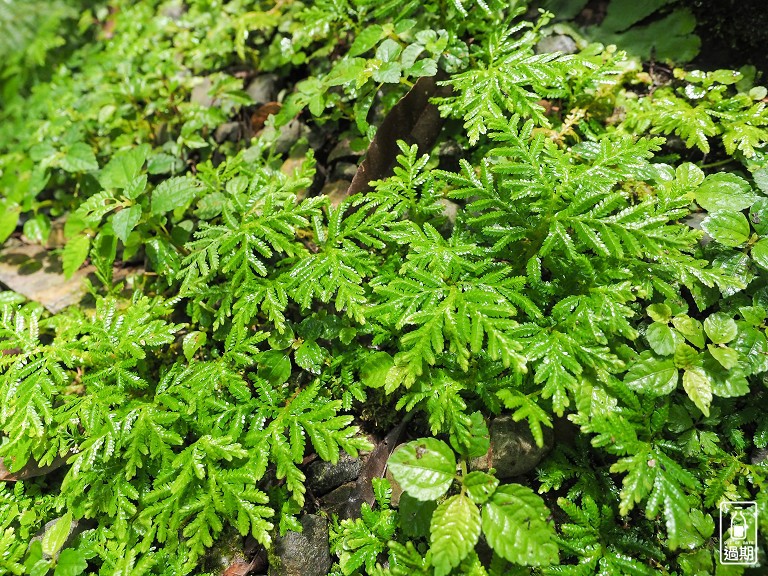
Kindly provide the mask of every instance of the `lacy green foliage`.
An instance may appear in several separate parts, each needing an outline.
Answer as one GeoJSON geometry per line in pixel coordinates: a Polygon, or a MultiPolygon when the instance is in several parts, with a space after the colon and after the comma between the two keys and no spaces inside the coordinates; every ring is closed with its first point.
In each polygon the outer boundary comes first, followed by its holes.
{"type": "Polygon", "coordinates": [[[633,130],[644,131],[650,128],[653,133],[675,134],[684,140],[687,147],[695,147],[705,153],[710,152],[712,139],[717,137],[729,156],[739,155],[749,158],[755,157],[759,148],[763,147],[768,136],[768,113],[764,102],[765,88],[759,86],[750,89],[750,82],[744,73],[728,70],[722,70],[706,73],[698,71],[684,72],[676,69],[676,78],[681,82],[656,90],[653,94],[627,106],[627,117],[624,124],[633,130]],[[745,90],[733,89],[737,83],[744,84],[745,90]]]}
{"type": "Polygon", "coordinates": [[[11,470],[20,469],[31,457],[44,466],[58,456],[72,455],[61,486],[61,502],[76,517],[99,520],[99,536],[118,548],[152,556],[156,540],[171,550],[183,547],[185,571],[190,569],[227,523],[268,545],[273,510],[268,495],[253,485],[268,472],[284,482],[290,495],[301,507],[304,500],[304,475],[297,466],[303,458],[307,438],[321,457],[335,462],[341,448],[353,455],[367,443],[355,438],[350,416],[337,415],[342,401],[323,401],[319,381],[300,389],[276,388],[255,372],[246,378],[243,367],[258,355],[257,344],[267,338],[264,333],[229,339],[217,360],[169,364],[168,347],[181,327],[161,320],[171,309],[165,303],[136,298],[125,311],[118,310],[116,301],[100,300],[93,318],[74,313],[41,321],[39,308],[32,307],[16,312],[4,308],[2,347],[20,351],[4,358],[0,422],[7,437],[2,447],[2,458],[11,470]]]}

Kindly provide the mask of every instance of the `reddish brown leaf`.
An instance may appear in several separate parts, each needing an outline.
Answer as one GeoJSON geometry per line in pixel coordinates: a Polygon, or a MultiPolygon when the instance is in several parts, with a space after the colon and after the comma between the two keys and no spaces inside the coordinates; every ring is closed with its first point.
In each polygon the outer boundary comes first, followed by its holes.
{"type": "Polygon", "coordinates": [[[392,109],[378,128],[375,136],[368,149],[364,160],[360,165],[347,191],[348,196],[369,190],[371,181],[381,179],[390,175],[400,152],[396,144],[399,139],[409,144],[418,144],[420,154],[427,153],[435,143],[444,122],[440,115],[437,107],[428,101],[433,97],[447,97],[450,93],[450,87],[436,85],[442,76],[420,78],[411,89],[392,109]]]}
{"type": "Polygon", "coordinates": [[[40,466],[35,462],[31,460],[20,470],[16,472],[10,472],[6,467],[1,457],[0,460],[0,481],[20,481],[39,476],[45,475],[57,469],[65,464],[67,459],[70,455],[69,454],[64,457],[59,456],[54,459],[52,463],[46,466],[40,466]]]}
{"type": "Polygon", "coordinates": [[[281,104],[277,102],[268,102],[258,107],[255,112],[251,116],[250,121],[253,132],[256,133],[263,129],[266,122],[269,116],[274,114],[276,115],[280,110],[281,104]]]}

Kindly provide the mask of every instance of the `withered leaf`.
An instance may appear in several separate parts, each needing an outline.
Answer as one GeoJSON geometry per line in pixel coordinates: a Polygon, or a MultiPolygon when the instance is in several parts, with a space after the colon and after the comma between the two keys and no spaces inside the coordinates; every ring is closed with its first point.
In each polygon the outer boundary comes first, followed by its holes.
{"type": "Polygon", "coordinates": [[[387,177],[391,174],[399,151],[397,141],[402,140],[409,144],[417,144],[421,154],[427,153],[435,143],[444,122],[436,105],[430,103],[430,98],[450,96],[450,86],[438,86],[438,82],[444,78],[444,73],[433,77],[421,77],[412,88],[392,109],[380,125],[347,191],[347,196],[370,190],[370,182],[387,177]]]}

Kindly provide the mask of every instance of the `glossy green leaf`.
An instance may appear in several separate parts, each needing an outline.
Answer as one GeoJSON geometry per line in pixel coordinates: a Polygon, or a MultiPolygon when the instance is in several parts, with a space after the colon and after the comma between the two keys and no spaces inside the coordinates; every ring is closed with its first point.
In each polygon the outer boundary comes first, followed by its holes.
{"type": "Polygon", "coordinates": [[[385,62],[373,72],[373,78],[376,82],[387,83],[398,83],[402,75],[402,66],[397,62],[385,62]]]}
{"type": "Polygon", "coordinates": [[[46,530],[42,540],[42,547],[43,553],[49,556],[56,556],[63,547],[71,532],[71,528],[73,517],[71,512],[67,511],[64,515],[57,519],[51,527],[46,530]]]}
{"type": "Polygon", "coordinates": [[[71,146],[59,161],[60,167],[68,172],[77,173],[93,171],[98,169],[98,163],[91,147],[85,143],[79,142],[71,146]]]}
{"type": "Polygon", "coordinates": [[[198,185],[195,180],[187,177],[176,177],[164,181],[152,192],[151,211],[152,215],[162,214],[169,211],[189,204],[194,198],[198,190],[198,185]]]}
{"type": "Polygon", "coordinates": [[[423,501],[410,496],[407,492],[403,492],[400,498],[398,510],[400,528],[404,535],[412,537],[428,537],[430,533],[430,526],[433,513],[437,507],[437,503],[433,500],[423,501]]]}
{"type": "Polygon", "coordinates": [[[710,353],[724,368],[729,369],[735,367],[738,363],[739,357],[739,353],[731,348],[715,346],[709,343],[708,348],[710,353]]]}
{"type": "Polygon", "coordinates": [[[460,493],[449,498],[438,506],[432,516],[430,542],[435,576],[446,576],[473,550],[479,539],[481,531],[481,521],[479,508],[465,496],[460,493]]]}
{"type": "Polygon", "coordinates": [[[148,144],[143,144],[132,149],[116,153],[108,163],[101,170],[98,177],[100,184],[106,189],[121,189],[128,188],[131,184],[140,174],[141,169],[147,158],[151,148],[148,144]]]}
{"type": "Polygon", "coordinates": [[[203,346],[204,346],[207,340],[207,336],[205,332],[197,331],[192,331],[185,335],[182,341],[182,350],[187,361],[191,361],[197,351],[203,346]]]}
{"type": "Polygon", "coordinates": [[[749,220],[752,226],[757,233],[764,236],[768,234],[768,198],[761,197],[750,207],[749,216],[749,220]]]}
{"type": "Polygon", "coordinates": [[[85,235],[77,235],[69,240],[65,246],[62,253],[62,266],[65,277],[70,278],[81,266],[85,261],[88,255],[90,247],[90,238],[85,235]]]}
{"type": "Polygon", "coordinates": [[[716,344],[725,344],[735,339],[738,333],[738,327],[734,319],[724,313],[720,312],[716,312],[707,317],[703,323],[704,330],[711,341],[716,344]]]}
{"type": "Polygon", "coordinates": [[[360,377],[364,384],[370,388],[380,388],[386,384],[387,379],[387,375],[394,364],[392,356],[385,352],[378,352],[369,355],[360,372],[360,377]]]}
{"type": "Polygon", "coordinates": [[[701,227],[718,242],[726,246],[733,247],[741,245],[749,239],[750,231],[749,223],[746,218],[741,212],[724,211],[718,211],[712,213],[702,221],[701,227]]]}
{"type": "Polygon", "coordinates": [[[646,337],[652,349],[658,354],[664,356],[673,354],[676,346],[681,339],[674,330],[671,329],[666,323],[658,322],[654,322],[648,328],[646,332],[646,337]]]}
{"type": "Polygon", "coordinates": [[[386,38],[379,46],[376,51],[376,58],[385,63],[394,62],[402,52],[402,48],[400,44],[390,38],[386,38]]]}
{"type": "Polygon", "coordinates": [[[738,212],[750,207],[758,197],[752,190],[748,182],[742,178],[730,173],[718,173],[707,177],[703,184],[698,188],[695,194],[696,202],[703,208],[709,212],[721,211],[732,212],[738,212]]]}
{"type": "Polygon", "coordinates": [[[114,213],[111,217],[112,228],[115,234],[123,243],[127,243],[128,237],[140,220],[142,215],[142,210],[140,205],[132,205],[114,213]]]}
{"type": "Polygon", "coordinates": [[[21,209],[17,204],[6,201],[0,201],[0,243],[3,243],[15,230],[19,220],[21,209]]]}
{"type": "Polygon", "coordinates": [[[768,342],[763,331],[751,326],[746,326],[742,325],[736,339],[730,343],[730,347],[738,351],[741,358],[748,370],[748,374],[755,374],[768,371],[768,342]]]}
{"type": "Polygon", "coordinates": [[[62,551],[57,560],[53,576],[78,576],[85,573],[88,565],[84,552],[80,550],[70,549],[66,549],[62,551]]]}
{"type": "Polygon", "coordinates": [[[356,37],[347,54],[348,57],[353,57],[358,56],[366,52],[375,46],[384,35],[384,30],[382,26],[378,25],[370,25],[363,29],[356,37]]]}
{"type": "Polygon", "coordinates": [[[466,475],[462,480],[464,486],[471,500],[476,504],[484,504],[491,496],[499,484],[499,480],[492,475],[481,471],[473,471],[466,475]]]}
{"type": "Polygon", "coordinates": [[[685,315],[676,316],[672,321],[674,327],[685,339],[698,348],[703,348],[705,344],[705,339],[703,327],[700,321],[685,315]]]}
{"type": "Polygon", "coordinates": [[[460,431],[452,430],[449,439],[451,446],[459,453],[469,458],[479,457],[487,453],[490,446],[490,434],[485,420],[480,412],[476,411],[469,415],[469,424],[466,428],[462,426],[460,431]]]}
{"type": "Polygon", "coordinates": [[[666,304],[655,304],[648,306],[647,311],[649,316],[656,322],[661,322],[666,323],[670,320],[672,315],[672,311],[670,307],[666,304]]]}
{"type": "Polygon", "coordinates": [[[761,268],[768,271],[768,238],[762,239],[752,246],[750,254],[755,263],[761,268]]]}
{"type": "Polygon", "coordinates": [[[685,370],[683,374],[683,387],[690,398],[705,416],[709,416],[709,410],[713,395],[712,390],[712,383],[710,377],[702,368],[696,367],[692,367],[685,370]]]}
{"type": "Polygon", "coordinates": [[[325,357],[325,352],[323,348],[314,341],[308,340],[303,343],[295,352],[294,358],[297,365],[306,370],[314,374],[320,374],[322,370],[325,357]]]}
{"type": "Polygon", "coordinates": [[[675,173],[677,181],[686,189],[698,186],[706,179],[703,171],[699,167],[692,163],[686,162],[676,168],[675,173]]]}
{"type": "Polygon", "coordinates": [[[25,222],[23,226],[23,235],[35,244],[45,245],[51,231],[51,222],[45,214],[38,214],[25,222]]]}
{"type": "Polygon", "coordinates": [[[631,366],[624,379],[624,383],[632,389],[645,394],[660,396],[670,394],[678,385],[678,371],[672,359],[661,359],[651,356],[647,356],[631,366]]]}
{"type": "Polygon", "coordinates": [[[257,371],[257,375],[275,386],[279,385],[287,381],[291,375],[292,369],[290,359],[287,354],[279,351],[267,351],[259,354],[259,363],[257,371]]]}
{"type": "Polygon", "coordinates": [[[445,494],[450,487],[456,475],[456,462],[454,454],[450,447],[442,441],[432,438],[424,438],[403,444],[395,450],[389,459],[388,466],[393,476],[403,489],[412,496],[420,500],[434,500],[445,494]]]}

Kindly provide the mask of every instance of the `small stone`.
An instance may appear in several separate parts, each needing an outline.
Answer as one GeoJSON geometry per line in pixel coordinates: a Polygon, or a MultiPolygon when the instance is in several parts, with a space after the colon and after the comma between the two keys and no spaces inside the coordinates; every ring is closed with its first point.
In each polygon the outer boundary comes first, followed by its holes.
{"type": "MultiPolygon", "coordinates": [[[[686,224],[691,228],[697,230],[703,230],[701,224],[705,218],[706,218],[707,214],[703,212],[694,212],[684,219],[684,223],[686,224]]],[[[699,242],[701,246],[705,246],[712,241],[712,237],[705,232],[699,242]]]]}
{"type": "Polygon", "coordinates": [[[443,206],[442,216],[447,220],[450,229],[452,229],[455,223],[460,207],[457,203],[447,199],[442,199],[438,202],[443,206]]]}
{"type": "Polygon", "coordinates": [[[309,465],[307,471],[307,487],[316,495],[322,495],[326,494],[345,483],[356,480],[360,473],[363,464],[359,458],[354,458],[343,452],[336,464],[321,460],[316,460],[309,465]]]}
{"type": "Polygon", "coordinates": [[[299,170],[307,158],[304,156],[290,156],[285,160],[281,166],[280,171],[287,176],[292,176],[295,171],[299,170]]]}
{"type": "Polygon", "coordinates": [[[262,104],[276,100],[278,91],[278,83],[279,77],[275,74],[261,74],[253,79],[247,87],[246,92],[256,104],[262,104]]]}
{"type": "Polygon", "coordinates": [[[190,102],[205,107],[211,107],[214,103],[214,99],[209,93],[212,87],[212,81],[208,77],[200,79],[202,80],[194,86],[191,92],[190,98],[190,102]]]}
{"type": "Polygon", "coordinates": [[[356,158],[362,156],[361,152],[352,151],[350,139],[343,139],[337,143],[335,147],[331,150],[328,156],[327,162],[330,163],[340,159],[356,158]]]}
{"type": "Polygon", "coordinates": [[[463,157],[463,151],[460,145],[455,140],[447,140],[441,144],[438,150],[438,155],[439,163],[438,168],[442,170],[452,171],[457,172],[460,168],[459,160],[463,157]]]}
{"type": "Polygon", "coordinates": [[[293,146],[300,138],[309,136],[311,131],[307,126],[299,121],[294,119],[287,124],[277,129],[279,132],[276,138],[274,134],[276,129],[268,125],[261,133],[261,137],[269,140],[273,138],[275,138],[274,147],[277,154],[285,154],[289,152],[293,146]]]}
{"type": "Polygon", "coordinates": [[[242,133],[240,125],[238,122],[227,122],[217,127],[217,128],[214,134],[214,138],[218,144],[226,141],[230,141],[235,142],[240,139],[242,133]]]}
{"type": "Polygon", "coordinates": [[[768,448],[756,448],[751,455],[750,461],[752,465],[758,465],[763,463],[768,457],[768,448]]]}
{"type": "Polygon", "coordinates": [[[337,207],[342,202],[348,198],[347,191],[351,181],[341,180],[326,183],[320,193],[328,197],[332,206],[337,207]]]}
{"type": "Polygon", "coordinates": [[[329,545],[329,539],[328,522],[326,518],[318,515],[304,515],[301,520],[303,530],[300,534],[289,530],[284,537],[276,536],[273,548],[270,553],[270,559],[269,576],[327,576],[332,566],[329,545]]]}
{"type": "Polygon", "coordinates": [[[352,181],[357,173],[358,167],[357,165],[350,162],[342,162],[344,161],[336,163],[332,171],[331,176],[334,179],[339,179],[352,181]]]}
{"type": "Polygon", "coordinates": [[[217,539],[212,547],[207,551],[203,560],[203,565],[207,571],[221,574],[225,572],[230,566],[238,564],[250,564],[243,549],[243,538],[232,529],[226,529],[217,539]]]}
{"type": "Polygon", "coordinates": [[[561,52],[565,54],[573,54],[577,52],[578,48],[576,43],[570,36],[559,34],[555,34],[543,38],[537,43],[534,49],[537,54],[557,52],[561,52]]]}
{"type": "Polygon", "coordinates": [[[354,498],[357,490],[357,483],[353,481],[344,484],[327,494],[320,499],[322,509],[329,515],[335,514],[340,516],[342,515],[350,500],[354,498]]]}
{"type": "Polygon", "coordinates": [[[553,445],[553,433],[550,428],[544,427],[544,447],[538,448],[526,421],[516,422],[508,415],[496,417],[490,424],[490,449],[486,455],[473,459],[470,464],[472,469],[485,471],[495,467],[498,479],[506,479],[525,474],[534,469],[553,445]]]}

